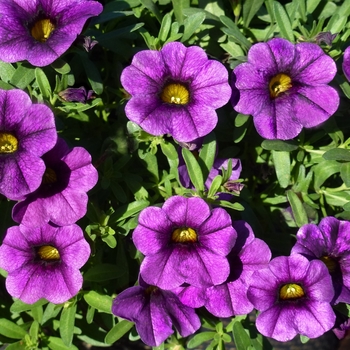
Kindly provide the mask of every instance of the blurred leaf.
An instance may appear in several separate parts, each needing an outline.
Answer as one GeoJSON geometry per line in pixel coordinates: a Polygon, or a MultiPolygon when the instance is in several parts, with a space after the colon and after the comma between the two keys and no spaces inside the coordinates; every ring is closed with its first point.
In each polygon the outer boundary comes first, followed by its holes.
{"type": "Polygon", "coordinates": [[[348,149],[338,148],[334,148],[327,151],[323,154],[323,158],[327,160],[350,161],[350,150],[348,149]]]}
{"type": "Polygon", "coordinates": [[[35,76],[35,69],[33,68],[28,68],[22,65],[20,65],[16,70],[16,71],[13,75],[10,81],[10,83],[14,85],[18,88],[20,89],[24,89],[34,80],[35,76]]]}
{"type": "Polygon", "coordinates": [[[140,1],[150,12],[154,14],[154,15],[160,24],[162,21],[162,17],[158,8],[155,3],[151,0],[140,0],[140,1]]]}
{"type": "Polygon", "coordinates": [[[243,22],[245,27],[248,28],[251,21],[260,8],[264,2],[264,0],[247,0],[243,2],[243,22]]]}
{"type": "Polygon", "coordinates": [[[119,322],[106,334],[105,340],[106,344],[112,344],[118,340],[131,329],[134,325],[134,323],[126,320],[123,320],[119,322]]]}
{"type": "Polygon", "coordinates": [[[78,348],[77,347],[73,345],[69,346],[69,347],[64,344],[61,338],[50,336],[48,339],[48,347],[53,350],[78,350],[78,348]]]}
{"type": "Polygon", "coordinates": [[[1,317],[0,322],[0,334],[1,334],[9,338],[16,339],[22,339],[26,336],[27,332],[19,326],[11,321],[1,317]]]}
{"type": "Polygon", "coordinates": [[[288,190],[287,193],[287,197],[292,209],[294,219],[298,227],[300,227],[306,224],[308,224],[308,217],[304,207],[302,203],[297,194],[292,191],[293,190],[288,190]]]}
{"type": "Polygon", "coordinates": [[[87,303],[91,306],[100,311],[105,313],[112,314],[111,308],[112,306],[112,297],[105,295],[100,294],[94,291],[89,291],[88,293],[84,294],[84,298],[87,303]]]}
{"type": "Polygon", "coordinates": [[[167,40],[171,26],[172,20],[172,14],[170,13],[168,13],[164,15],[164,16],[161,23],[161,27],[159,32],[158,37],[161,42],[165,42],[167,40]]]}
{"type": "Polygon", "coordinates": [[[278,2],[274,2],[274,12],[277,24],[278,24],[282,36],[291,42],[294,42],[294,36],[291,24],[291,22],[287,13],[282,5],[278,2]]]}
{"type": "Polygon", "coordinates": [[[184,42],[190,39],[191,37],[200,26],[203,22],[205,19],[205,13],[201,12],[199,12],[187,17],[184,21],[184,32],[180,42],[184,42]]]}
{"type": "Polygon", "coordinates": [[[262,148],[266,150],[270,150],[281,151],[291,152],[297,149],[298,149],[298,144],[293,140],[285,141],[279,140],[275,139],[277,140],[264,140],[261,145],[262,148]]]}
{"type": "Polygon", "coordinates": [[[188,149],[184,148],[182,150],[182,154],[185,161],[186,165],[191,181],[195,187],[198,191],[204,191],[204,181],[202,171],[195,157],[188,149]]]}
{"type": "Polygon", "coordinates": [[[272,155],[273,161],[275,167],[277,178],[279,183],[282,188],[287,188],[289,184],[290,180],[291,165],[290,164],[290,153],[285,151],[271,151],[272,155]]]}
{"type": "Polygon", "coordinates": [[[200,345],[204,342],[209,341],[213,339],[216,333],[217,332],[202,332],[195,335],[191,338],[187,344],[187,348],[193,349],[200,345]]]}
{"type": "Polygon", "coordinates": [[[340,169],[340,174],[343,181],[347,187],[350,187],[350,162],[345,163],[341,164],[340,169]]]}
{"type": "Polygon", "coordinates": [[[39,87],[41,93],[44,99],[48,100],[49,99],[50,99],[52,92],[50,84],[44,72],[41,68],[36,68],[35,71],[35,77],[39,87]]]}
{"type": "Polygon", "coordinates": [[[63,308],[60,319],[60,326],[59,330],[61,338],[63,342],[66,346],[70,347],[72,343],[74,330],[75,318],[77,307],[77,306],[75,302],[74,303],[70,303],[68,307],[63,307],[63,308]]]}
{"type": "Polygon", "coordinates": [[[118,268],[118,266],[111,264],[103,263],[105,264],[102,264],[96,265],[89,269],[84,274],[84,280],[88,281],[99,282],[110,280],[117,278],[121,276],[126,272],[118,268]]]}
{"type": "Polygon", "coordinates": [[[0,78],[3,82],[7,83],[10,82],[10,81],[16,70],[11,63],[7,63],[2,61],[0,61],[0,78]]]}
{"type": "Polygon", "coordinates": [[[322,0],[307,0],[306,4],[307,6],[307,13],[312,14],[317,7],[321,1],[322,0]]]}

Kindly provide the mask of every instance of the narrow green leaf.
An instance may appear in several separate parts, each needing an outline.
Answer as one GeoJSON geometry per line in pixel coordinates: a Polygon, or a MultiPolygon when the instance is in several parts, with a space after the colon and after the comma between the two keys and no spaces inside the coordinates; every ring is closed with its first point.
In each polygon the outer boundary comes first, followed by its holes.
{"type": "Polygon", "coordinates": [[[100,294],[94,291],[90,291],[84,295],[84,298],[87,303],[88,304],[98,310],[105,313],[112,314],[111,310],[112,304],[112,297],[105,295],[100,294]]]}
{"type": "Polygon", "coordinates": [[[284,151],[289,152],[296,150],[297,148],[298,150],[298,144],[293,140],[285,141],[279,140],[275,139],[277,140],[264,140],[260,146],[266,150],[284,151]]]}
{"type": "Polygon", "coordinates": [[[7,346],[6,345],[6,350],[26,350],[28,349],[24,342],[22,340],[14,343],[12,343],[7,346]]]}
{"type": "Polygon", "coordinates": [[[307,0],[306,6],[307,10],[308,15],[309,14],[312,14],[317,7],[321,1],[322,0],[307,0]]]}
{"type": "Polygon", "coordinates": [[[163,141],[165,142],[160,143],[161,149],[164,155],[169,159],[174,160],[178,159],[178,153],[176,150],[176,149],[173,144],[167,141],[163,141]]]}
{"type": "Polygon", "coordinates": [[[80,55],[81,60],[83,64],[85,71],[86,74],[92,88],[95,92],[95,93],[99,95],[102,94],[103,90],[103,84],[101,76],[99,71],[96,66],[89,58],[86,52],[82,52],[80,55]]]}
{"type": "Polygon", "coordinates": [[[232,203],[228,201],[222,200],[217,200],[219,201],[215,201],[214,203],[219,206],[228,208],[239,211],[244,211],[245,208],[244,208],[242,204],[238,203],[239,202],[232,203]]]}
{"type": "Polygon", "coordinates": [[[197,334],[192,338],[191,338],[187,344],[187,348],[188,348],[192,349],[197,347],[203,343],[204,342],[209,341],[213,339],[216,333],[217,332],[202,332],[197,334]]]}
{"type": "Polygon", "coordinates": [[[292,42],[294,42],[294,36],[291,24],[291,22],[287,13],[283,6],[278,2],[274,2],[274,12],[277,24],[278,24],[281,33],[283,37],[292,42]]]}
{"type": "Polygon", "coordinates": [[[293,190],[288,190],[287,193],[287,197],[292,209],[294,219],[298,227],[300,227],[308,223],[308,219],[307,214],[303,205],[297,194],[292,191],[293,190]]]}
{"type": "Polygon", "coordinates": [[[64,344],[69,347],[71,346],[73,338],[75,320],[75,316],[77,307],[76,303],[71,303],[68,307],[64,307],[61,314],[60,321],[60,327],[59,329],[61,338],[64,344]]]}
{"type": "Polygon", "coordinates": [[[329,150],[323,154],[323,158],[327,160],[350,161],[350,151],[349,149],[335,148],[329,150]]]}
{"type": "Polygon", "coordinates": [[[164,15],[164,16],[161,23],[161,27],[159,32],[158,37],[161,42],[165,42],[167,40],[171,26],[172,20],[172,13],[168,13],[164,15]]]}
{"type": "Polygon", "coordinates": [[[184,32],[180,42],[184,42],[190,39],[191,37],[200,26],[206,18],[205,13],[201,12],[199,12],[187,17],[184,21],[184,32]]]}
{"type": "Polygon", "coordinates": [[[69,347],[64,344],[61,338],[50,336],[48,339],[48,347],[53,350],[78,350],[78,348],[74,345],[69,346],[69,347]]]}
{"type": "Polygon", "coordinates": [[[49,99],[50,99],[52,92],[50,84],[44,72],[41,68],[36,68],[35,71],[35,77],[39,87],[41,93],[44,99],[48,100],[49,99]]]}
{"type": "Polygon", "coordinates": [[[212,182],[207,196],[210,198],[215,196],[215,195],[218,191],[221,185],[222,181],[222,177],[221,175],[217,175],[213,180],[212,182]]]}
{"type": "Polygon", "coordinates": [[[32,310],[38,306],[44,305],[48,303],[48,301],[44,299],[40,299],[40,300],[33,304],[27,304],[18,299],[11,305],[10,310],[11,312],[16,313],[32,310]]]}
{"type": "Polygon", "coordinates": [[[18,88],[20,89],[24,89],[34,80],[35,76],[35,69],[33,68],[28,68],[22,65],[17,68],[10,81],[10,83],[14,85],[18,88]]]}
{"type": "Polygon", "coordinates": [[[126,272],[124,271],[119,269],[116,265],[112,264],[110,264],[104,263],[106,264],[102,264],[96,265],[90,268],[84,275],[84,280],[88,281],[99,282],[115,279],[121,276],[126,272]]]}
{"type": "Polygon", "coordinates": [[[131,329],[134,325],[134,323],[126,320],[121,320],[123,321],[118,322],[107,334],[105,338],[105,343],[108,344],[112,344],[118,340],[131,329]]]}
{"type": "Polygon", "coordinates": [[[242,45],[247,49],[251,48],[251,44],[246,38],[240,31],[236,24],[229,18],[225,16],[220,16],[220,20],[227,28],[228,29],[224,28],[222,30],[234,40],[242,45]]]}
{"type": "Polygon", "coordinates": [[[272,151],[272,156],[278,181],[281,187],[283,188],[287,188],[289,184],[290,180],[291,165],[290,162],[290,153],[285,151],[272,151]]]}
{"type": "Polygon", "coordinates": [[[149,206],[150,202],[145,200],[140,200],[142,201],[136,201],[129,204],[118,207],[118,209],[113,214],[110,219],[110,222],[113,223],[121,221],[136,214],[148,206],[149,206]]]}
{"type": "Polygon", "coordinates": [[[347,187],[350,187],[350,162],[345,163],[341,164],[340,169],[340,174],[343,181],[347,187]]]}
{"type": "Polygon", "coordinates": [[[206,180],[209,174],[209,173],[213,166],[217,150],[216,139],[214,132],[211,132],[211,133],[205,136],[202,147],[199,153],[199,155],[198,162],[201,168],[203,176],[204,181],[206,180]]]}
{"type": "Polygon", "coordinates": [[[4,318],[0,318],[0,334],[12,339],[23,339],[27,333],[26,331],[19,326],[13,322],[4,318]]]}
{"type": "Polygon", "coordinates": [[[89,325],[90,324],[94,321],[93,320],[95,314],[95,310],[96,310],[94,307],[88,306],[88,309],[86,315],[86,321],[89,325]]]}
{"type": "Polygon", "coordinates": [[[152,13],[153,13],[156,18],[159,22],[160,24],[162,21],[162,17],[158,8],[152,0],[138,0],[152,13]]]}
{"type": "Polygon", "coordinates": [[[185,161],[186,165],[191,181],[195,187],[198,191],[204,191],[204,181],[202,171],[197,161],[194,156],[188,149],[184,148],[182,150],[182,154],[185,161]]]}
{"type": "Polygon", "coordinates": [[[237,350],[245,350],[249,349],[250,345],[251,344],[249,335],[248,335],[240,321],[236,321],[233,325],[232,333],[237,350]]]}
{"type": "Polygon", "coordinates": [[[37,321],[40,325],[41,324],[43,315],[43,308],[40,304],[40,306],[38,306],[32,309],[31,311],[33,319],[37,321]]]}
{"type": "Polygon", "coordinates": [[[42,320],[42,324],[45,324],[49,319],[54,318],[58,315],[62,308],[62,306],[49,303],[46,307],[46,308],[43,314],[42,320]]]}
{"type": "Polygon", "coordinates": [[[33,322],[29,330],[29,334],[31,338],[32,341],[35,342],[37,341],[38,337],[39,327],[39,323],[37,321],[33,321],[33,322]]]}
{"type": "Polygon", "coordinates": [[[251,21],[260,8],[264,2],[264,0],[247,0],[243,2],[243,22],[245,27],[248,28],[251,21]]]}

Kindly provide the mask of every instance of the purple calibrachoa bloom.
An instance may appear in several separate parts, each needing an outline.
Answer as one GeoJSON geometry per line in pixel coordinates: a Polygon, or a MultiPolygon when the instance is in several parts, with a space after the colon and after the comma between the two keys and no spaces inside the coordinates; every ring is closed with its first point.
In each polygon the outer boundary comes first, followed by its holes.
{"type": "Polygon", "coordinates": [[[80,227],[76,225],[57,227],[47,224],[39,228],[29,228],[22,225],[10,227],[7,232],[0,249],[0,267],[7,271],[6,287],[10,295],[21,300],[26,303],[31,304],[42,298],[56,304],[65,302],[77,294],[82,286],[83,279],[79,270],[88,260],[90,253],[90,247],[86,240],[80,227]]]}
{"type": "Polygon", "coordinates": [[[21,90],[14,89],[8,91],[0,90],[0,193],[12,200],[22,199],[26,195],[36,190],[39,186],[45,170],[45,166],[43,161],[40,157],[53,148],[56,142],[57,138],[54,116],[50,108],[42,104],[33,104],[27,94],[21,90]]]}
{"type": "Polygon", "coordinates": [[[220,317],[228,317],[247,314],[253,310],[253,306],[247,297],[247,291],[250,284],[250,279],[255,271],[262,268],[266,268],[271,258],[271,252],[267,244],[261,240],[255,237],[251,227],[245,222],[240,220],[233,222],[233,226],[237,232],[237,239],[233,248],[229,254],[228,258],[230,265],[230,274],[227,280],[222,284],[206,288],[196,288],[191,286],[179,287],[173,291],[178,295],[181,302],[188,306],[195,308],[205,306],[207,310],[215,316],[220,317]]]}
{"type": "Polygon", "coordinates": [[[337,110],[339,103],[339,96],[335,89],[327,85],[334,77],[337,70],[335,62],[330,56],[326,55],[318,45],[313,43],[299,43],[295,45],[282,38],[276,38],[264,43],[259,43],[252,46],[248,53],[248,62],[238,65],[234,71],[232,81],[237,90],[233,95],[231,101],[235,101],[235,96],[239,93],[239,102],[233,107],[237,112],[252,115],[254,124],[258,133],[263,137],[269,139],[292,139],[300,133],[303,127],[308,128],[317,126],[324,122],[337,110]]]}
{"type": "Polygon", "coordinates": [[[257,317],[256,322],[257,329],[261,334],[283,342],[291,340],[298,334],[311,338],[319,337],[334,326],[336,317],[330,303],[334,295],[331,279],[326,266],[320,261],[316,260],[310,261],[299,253],[288,257],[282,256],[272,259],[267,268],[255,271],[251,278],[247,294],[249,300],[260,313],[257,317]]]}
{"type": "Polygon", "coordinates": [[[163,290],[145,283],[140,276],[139,282],[139,286],[130,287],[119,294],[113,301],[112,310],[113,314],[131,321],[135,323],[136,329],[142,341],[149,346],[158,346],[170,336],[174,332],[172,326],[176,328],[181,336],[185,337],[194,333],[200,328],[201,323],[193,308],[188,307],[182,304],[174,292],[163,290]]]}
{"type": "Polygon", "coordinates": [[[337,304],[338,302],[350,303],[350,222],[339,220],[334,217],[326,217],[321,220],[318,226],[314,224],[306,224],[299,229],[296,236],[297,241],[292,249],[291,254],[301,254],[305,256],[310,260],[315,259],[319,259],[324,262],[327,267],[332,278],[333,285],[335,292],[333,303],[337,304]]]}
{"type": "Polygon", "coordinates": [[[86,21],[90,17],[99,15],[103,9],[103,5],[96,1],[84,0],[34,0],[30,1],[26,0],[0,0],[0,60],[7,62],[17,62],[23,60],[28,60],[33,66],[45,66],[50,64],[59,57],[66,51],[81,32],[86,21]]]}
{"type": "Polygon", "coordinates": [[[228,73],[226,69],[219,61],[209,60],[204,50],[197,46],[185,47],[182,43],[172,42],[165,45],[160,51],[146,50],[139,52],[135,55],[130,66],[124,69],[121,76],[122,85],[131,96],[125,108],[126,116],[132,121],[138,124],[147,132],[153,135],[169,134],[179,142],[188,142],[208,134],[215,128],[218,119],[215,110],[228,102],[231,95],[231,89],[228,83],[228,73]]]}
{"type": "Polygon", "coordinates": [[[91,156],[84,148],[80,147],[69,148],[64,139],[58,138],[56,146],[42,157],[45,163],[46,169],[41,184],[37,190],[27,196],[24,200],[19,202],[14,206],[12,214],[14,221],[30,227],[39,227],[50,221],[55,224],[60,226],[69,225],[74,223],[86,214],[87,208],[88,197],[86,192],[97,184],[98,176],[97,171],[91,163],[91,156]]]}
{"type": "Polygon", "coordinates": [[[211,209],[203,199],[196,197],[187,198],[180,196],[173,196],[166,200],[161,208],[153,206],[146,208],[140,213],[139,222],[133,234],[133,240],[137,248],[145,257],[140,268],[140,274],[147,283],[168,290],[176,288],[185,283],[198,287],[217,285],[223,283],[229,275],[229,264],[226,257],[233,247],[237,234],[233,227],[229,214],[222,208],[211,209]]]}
{"type": "Polygon", "coordinates": [[[348,81],[350,81],[350,46],[345,49],[344,53],[342,66],[343,72],[348,81]]]}

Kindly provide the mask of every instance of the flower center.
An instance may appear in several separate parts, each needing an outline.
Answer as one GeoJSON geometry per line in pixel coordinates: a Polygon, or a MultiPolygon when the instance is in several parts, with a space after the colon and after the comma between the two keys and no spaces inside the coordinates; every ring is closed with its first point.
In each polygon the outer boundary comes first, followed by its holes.
{"type": "Polygon", "coordinates": [[[0,154],[3,153],[11,153],[15,152],[18,148],[18,142],[17,138],[13,135],[9,133],[4,132],[0,132],[0,154]]]}
{"type": "Polygon", "coordinates": [[[332,258],[328,256],[322,256],[320,259],[326,266],[328,269],[330,273],[336,272],[335,271],[337,267],[337,262],[332,258]]]}
{"type": "Polygon", "coordinates": [[[31,34],[34,39],[40,42],[46,42],[47,40],[55,29],[55,25],[52,23],[50,19],[40,19],[35,22],[31,29],[31,34]]]}
{"type": "Polygon", "coordinates": [[[46,168],[45,172],[42,179],[42,184],[52,184],[56,182],[57,180],[57,176],[54,170],[50,168],[46,168]]]}
{"type": "Polygon", "coordinates": [[[270,81],[269,85],[270,97],[274,99],[275,98],[282,93],[288,90],[292,87],[291,78],[287,75],[283,73],[280,73],[273,77],[270,81]]]}
{"type": "Polygon", "coordinates": [[[283,285],[280,289],[279,294],[280,299],[285,300],[294,300],[299,299],[305,296],[304,290],[303,289],[300,285],[292,283],[291,283],[283,285]]]}
{"type": "Polygon", "coordinates": [[[45,246],[41,246],[38,248],[36,253],[40,260],[47,261],[58,261],[60,260],[60,256],[59,252],[55,247],[48,245],[43,245],[45,246]]]}
{"type": "Polygon", "coordinates": [[[193,243],[197,242],[197,234],[195,230],[191,228],[185,228],[178,228],[174,230],[172,234],[171,239],[174,243],[193,243]]]}
{"type": "Polygon", "coordinates": [[[173,104],[186,105],[189,101],[190,96],[189,92],[187,88],[184,84],[178,83],[170,83],[165,86],[162,91],[160,95],[160,98],[165,102],[169,104],[173,104]]]}
{"type": "Polygon", "coordinates": [[[145,294],[148,295],[155,293],[159,288],[155,286],[152,285],[150,286],[145,290],[145,294]]]}

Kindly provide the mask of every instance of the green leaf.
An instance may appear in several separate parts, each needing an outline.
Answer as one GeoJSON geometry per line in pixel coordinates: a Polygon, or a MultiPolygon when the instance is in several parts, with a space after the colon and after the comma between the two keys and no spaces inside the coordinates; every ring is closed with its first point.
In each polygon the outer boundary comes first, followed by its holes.
{"type": "Polygon", "coordinates": [[[104,263],[106,264],[102,264],[96,265],[89,269],[84,275],[84,280],[88,281],[99,282],[110,280],[118,278],[126,272],[120,269],[116,265],[110,264],[104,263]]]}
{"type": "Polygon", "coordinates": [[[244,209],[245,209],[243,205],[237,202],[233,203],[223,200],[217,200],[219,201],[215,201],[214,203],[219,206],[228,208],[239,211],[244,211],[244,209]]]}
{"type": "Polygon", "coordinates": [[[46,307],[45,311],[44,311],[42,319],[41,324],[45,324],[49,319],[54,318],[58,315],[62,308],[62,306],[53,304],[54,303],[49,303],[46,307]]]}
{"type": "Polygon", "coordinates": [[[300,336],[300,340],[302,344],[303,344],[307,343],[310,339],[308,337],[301,335],[300,336]]]}
{"type": "Polygon", "coordinates": [[[182,154],[185,161],[186,165],[191,181],[195,187],[198,191],[204,191],[204,181],[202,171],[195,157],[188,149],[184,148],[182,150],[182,154]]]}
{"type": "Polygon", "coordinates": [[[188,348],[192,349],[197,347],[203,343],[204,342],[209,341],[213,339],[216,333],[217,332],[202,332],[195,335],[195,336],[191,338],[187,344],[187,348],[188,348]]]}
{"type": "Polygon", "coordinates": [[[8,83],[11,79],[16,70],[12,65],[13,64],[2,62],[4,61],[0,61],[0,79],[4,82],[8,83]]]}
{"type": "Polygon", "coordinates": [[[238,321],[233,324],[232,335],[233,333],[234,342],[236,346],[237,350],[245,350],[250,348],[251,341],[249,336],[245,330],[241,322],[239,321],[238,321]]]}
{"type": "Polygon", "coordinates": [[[160,143],[161,149],[164,155],[169,159],[174,160],[178,159],[178,153],[176,150],[176,149],[173,144],[167,141],[165,141],[160,143]]]}
{"type": "Polygon", "coordinates": [[[32,304],[27,304],[18,299],[11,305],[10,310],[13,313],[17,313],[31,310],[39,306],[47,304],[48,302],[47,300],[43,299],[38,300],[36,303],[32,304]]]}
{"type": "Polygon", "coordinates": [[[61,58],[57,58],[51,65],[51,67],[57,72],[63,75],[70,73],[71,69],[68,63],[62,59],[61,58]]]}
{"type": "Polygon", "coordinates": [[[350,200],[350,191],[333,192],[324,190],[323,193],[325,197],[326,202],[330,205],[342,207],[347,204],[350,200]]]}
{"type": "Polygon", "coordinates": [[[330,160],[325,160],[312,167],[312,169],[314,173],[314,186],[316,190],[319,190],[320,188],[329,177],[340,171],[340,165],[341,164],[336,161],[330,160]]]}
{"type": "Polygon", "coordinates": [[[0,322],[0,334],[12,339],[22,339],[26,336],[27,332],[19,326],[11,321],[1,317],[0,322]]]}
{"type": "Polygon", "coordinates": [[[39,306],[38,306],[32,309],[31,311],[33,319],[37,321],[40,325],[41,324],[43,315],[43,309],[41,305],[39,306]]]}
{"type": "Polygon", "coordinates": [[[264,0],[247,0],[243,2],[243,22],[245,27],[248,28],[251,21],[260,8],[264,2],[264,0]]]}
{"type": "Polygon", "coordinates": [[[32,341],[35,342],[38,340],[39,325],[39,324],[37,321],[33,321],[33,322],[29,330],[29,334],[32,341]]]}
{"type": "Polygon", "coordinates": [[[131,329],[134,325],[134,323],[126,320],[123,320],[119,322],[106,334],[105,340],[106,344],[112,344],[118,340],[131,329]]]}
{"type": "Polygon", "coordinates": [[[272,155],[273,161],[275,167],[277,178],[279,183],[282,188],[287,188],[289,184],[290,180],[291,165],[290,164],[290,153],[285,151],[271,151],[272,155]]]}
{"type": "Polygon", "coordinates": [[[187,17],[184,21],[184,32],[180,42],[184,42],[190,39],[191,37],[200,26],[206,18],[205,13],[201,12],[199,12],[187,17]]]}
{"type": "Polygon", "coordinates": [[[75,316],[77,307],[76,303],[71,303],[68,307],[64,307],[61,314],[60,321],[60,327],[59,329],[61,338],[64,344],[69,347],[71,346],[73,338],[75,320],[75,316]]]}
{"type": "Polygon", "coordinates": [[[281,151],[291,152],[297,149],[298,149],[298,145],[295,141],[291,140],[287,141],[277,140],[278,139],[274,140],[264,140],[261,145],[262,148],[266,150],[270,150],[281,151]]]}
{"type": "Polygon", "coordinates": [[[117,246],[117,242],[115,237],[111,235],[107,235],[100,238],[106,243],[107,243],[108,246],[113,249],[117,246]]]}
{"type": "Polygon", "coordinates": [[[281,33],[283,37],[292,42],[294,42],[294,36],[290,20],[287,13],[282,5],[278,2],[274,2],[274,12],[277,24],[278,24],[281,33]]]}
{"type": "Polygon", "coordinates": [[[221,185],[222,181],[222,177],[221,175],[217,175],[213,180],[211,184],[210,188],[207,195],[210,198],[215,196],[215,195],[218,191],[221,185]]]}
{"type": "Polygon", "coordinates": [[[227,28],[222,29],[225,34],[229,35],[232,39],[233,40],[240,44],[247,49],[251,48],[251,44],[246,38],[240,31],[236,24],[229,18],[225,16],[220,16],[220,20],[227,28]]]}
{"type": "Polygon", "coordinates": [[[307,0],[306,6],[307,10],[307,13],[312,14],[317,7],[321,1],[322,0],[307,0]]]}
{"type": "Polygon", "coordinates": [[[52,92],[50,84],[44,72],[41,68],[36,68],[35,71],[35,77],[39,87],[41,93],[44,99],[50,99],[52,92]]]}
{"type": "Polygon", "coordinates": [[[50,336],[48,339],[48,347],[53,350],[78,350],[78,348],[77,347],[73,345],[69,346],[69,347],[64,344],[61,338],[50,336]]]}
{"type": "Polygon", "coordinates": [[[99,95],[102,94],[103,90],[103,84],[101,76],[99,71],[96,66],[89,58],[86,52],[81,52],[79,56],[80,56],[82,62],[88,79],[91,86],[95,93],[99,95]]]}
{"type": "Polygon", "coordinates": [[[204,181],[206,180],[209,174],[209,173],[213,166],[215,157],[216,155],[217,148],[216,143],[216,138],[214,132],[212,132],[205,136],[205,137],[203,141],[203,144],[199,154],[198,162],[201,168],[203,176],[204,181]]]}
{"type": "Polygon", "coordinates": [[[159,22],[160,23],[162,22],[162,18],[160,12],[158,8],[152,0],[140,0],[141,3],[152,13],[153,13],[156,18],[159,22]]]}
{"type": "Polygon", "coordinates": [[[94,291],[90,291],[84,295],[84,298],[87,303],[88,304],[98,310],[105,313],[112,314],[111,308],[113,299],[109,296],[100,294],[94,291]]]}
{"type": "Polygon", "coordinates": [[[111,216],[109,221],[112,223],[118,222],[130,217],[136,214],[142,210],[143,209],[149,206],[150,202],[145,200],[140,200],[142,201],[136,201],[129,204],[118,207],[118,209],[111,216]]]}
{"type": "Polygon", "coordinates": [[[16,70],[16,71],[13,75],[10,81],[10,83],[14,85],[18,88],[20,89],[24,89],[34,80],[35,76],[35,69],[33,68],[28,68],[24,66],[20,65],[16,70]]]}
{"type": "Polygon", "coordinates": [[[159,32],[158,37],[161,42],[165,42],[167,40],[171,26],[172,20],[172,13],[168,13],[164,15],[164,16],[161,23],[161,27],[159,32]]]}
{"type": "Polygon", "coordinates": [[[350,161],[350,150],[348,149],[339,148],[335,148],[329,150],[323,154],[323,158],[327,160],[350,161]]]}
{"type": "Polygon", "coordinates": [[[350,162],[345,163],[341,164],[340,169],[340,174],[343,181],[347,187],[350,187],[350,162]]]}
{"type": "Polygon", "coordinates": [[[292,209],[294,219],[298,227],[300,227],[306,224],[308,224],[308,219],[306,211],[301,201],[297,195],[297,194],[292,191],[293,190],[288,190],[287,193],[287,197],[292,209]]]}

